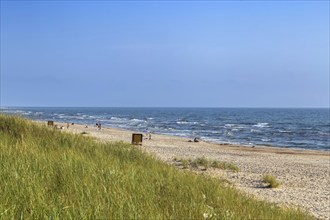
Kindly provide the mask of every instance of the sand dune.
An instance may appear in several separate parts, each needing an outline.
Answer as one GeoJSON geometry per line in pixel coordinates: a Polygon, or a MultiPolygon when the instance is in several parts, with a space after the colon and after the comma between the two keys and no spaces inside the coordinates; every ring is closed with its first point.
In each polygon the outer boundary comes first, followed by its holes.
{"type": "MultiPolygon", "coordinates": [[[[255,148],[233,145],[225,145],[203,142],[188,142],[189,139],[163,135],[152,134],[152,139],[143,141],[142,148],[164,161],[168,163],[172,163],[174,157],[181,158],[195,158],[204,156],[209,159],[234,163],[239,166],[241,172],[237,172],[209,169],[203,173],[217,177],[225,178],[242,191],[258,198],[277,203],[286,206],[298,206],[308,211],[318,218],[323,219],[330,219],[330,156],[329,152],[305,150],[298,150],[278,148],[263,147],[257,146],[255,148]],[[266,174],[270,174],[275,176],[282,184],[280,187],[275,189],[265,188],[261,178],[266,174]]],[[[124,130],[109,128],[103,128],[99,131],[96,127],[90,126],[87,128],[83,125],[70,125],[69,129],[65,128],[62,130],[76,133],[87,132],[87,135],[95,137],[101,141],[122,141],[130,143],[133,131],[124,130]]],[[[60,126],[65,126],[64,124],[56,123],[60,126]]]]}

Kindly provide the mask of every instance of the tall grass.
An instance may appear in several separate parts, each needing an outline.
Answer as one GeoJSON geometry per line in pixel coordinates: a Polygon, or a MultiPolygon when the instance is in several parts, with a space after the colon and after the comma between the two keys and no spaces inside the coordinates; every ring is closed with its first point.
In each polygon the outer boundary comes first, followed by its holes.
{"type": "Polygon", "coordinates": [[[242,195],[233,188],[225,186],[218,180],[187,172],[183,172],[161,162],[130,145],[121,142],[102,144],[82,135],[77,135],[62,133],[58,130],[38,125],[26,120],[16,117],[0,115],[0,219],[125,219],[203,219],[207,218],[222,219],[312,219],[310,216],[298,210],[279,208],[269,203],[258,201],[242,195]]]}

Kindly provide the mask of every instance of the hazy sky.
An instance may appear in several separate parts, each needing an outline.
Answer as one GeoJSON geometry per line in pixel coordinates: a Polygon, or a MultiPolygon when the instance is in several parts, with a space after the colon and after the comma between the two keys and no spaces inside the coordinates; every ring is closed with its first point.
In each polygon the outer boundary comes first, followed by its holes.
{"type": "Polygon", "coordinates": [[[137,2],[101,1],[1,1],[1,106],[55,106],[182,107],[329,107],[329,1],[324,1],[200,1],[137,2]]]}

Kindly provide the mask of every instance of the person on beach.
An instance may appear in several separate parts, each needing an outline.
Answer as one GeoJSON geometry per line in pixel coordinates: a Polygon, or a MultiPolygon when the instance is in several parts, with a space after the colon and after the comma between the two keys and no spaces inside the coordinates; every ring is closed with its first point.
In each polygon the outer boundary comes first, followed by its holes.
{"type": "Polygon", "coordinates": [[[96,126],[98,129],[99,130],[101,130],[101,124],[102,123],[98,122],[97,121],[96,126]]]}
{"type": "Polygon", "coordinates": [[[146,128],[145,133],[145,138],[143,139],[147,140],[151,140],[151,133],[148,128],[146,128]]]}
{"type": "Polygon", "coordinates": [[[145,131],[144,139],[147,140],[148,138],[148,128],[146,128],[145,131]]]}

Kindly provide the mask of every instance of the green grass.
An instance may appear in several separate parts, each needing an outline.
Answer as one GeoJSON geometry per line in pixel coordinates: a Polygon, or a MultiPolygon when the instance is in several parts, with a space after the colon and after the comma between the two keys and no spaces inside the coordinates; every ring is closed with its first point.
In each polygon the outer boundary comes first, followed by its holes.
{"type": "Polygon", "coordinates": [[[241,171],[240,170],[238,166],[237,165],[233,163],[224,162],[216,161],[216,160],[211,163],[211,167],[216,168],[227,170],[231,170],[237,172],[241,171]]]}
{"type": "Polygon", "coordinates": [[[276,178],[275,176],[267,174],[267,176],[266,174],[263,178],[263,180],[267,185],[267,187],[272,188],[276,188],[280,186],[281,184],[276,178]]]}
{"type": "Polygon", "coordinates": [[[194,169],[198,169],[203,168],[201,169],[206,170],[211,167],[214,168],[218,169],[229,170],[233,171],[238,172],[240,171],[239,167],[233,163],[223,162],[222,162],[215,160],[211,161],[207,159],[207,158],[203,156],[204,157],[200,157],[193,160],[191,159],[180,159],[176,158],[172,159],[176,162],[176,165],[181,166],[185,169],[190,168],[194,169]]]}
{"type": "Polygon", "coordinates": [[[226,187],[218,180],[188,172],[183,172],[154,158],[135,147],[121,142],[117,143],[101,143],[83,135],[75,135],[61,132],[57,129],[38,125],[26,120],[16,117],[0,115],[0,219],[203,219],[212,217],[214,219],[313,219],[308,215],[299,210],[280,208],[272,204],[255,200],[243,195],[231,187],[226,187]]]}

